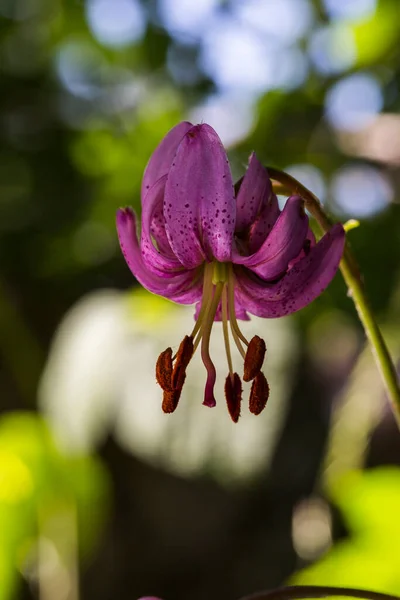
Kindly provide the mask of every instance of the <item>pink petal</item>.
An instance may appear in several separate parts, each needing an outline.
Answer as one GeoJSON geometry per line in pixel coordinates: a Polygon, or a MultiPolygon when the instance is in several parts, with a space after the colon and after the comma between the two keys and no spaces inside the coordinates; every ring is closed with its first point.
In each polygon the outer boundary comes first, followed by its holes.
{"type": "Polygon", "coordinates": [[[252,254],[256,252],[261,246],[272,229],[281,212],[279,208],[278,201],[276,195],[272,194],[251,227],[248,238],[248,252],[252,254]]]}
{"type": "Polygon", "coordinates": [[[316,241],[315,236],[311,228],[309,228],[307,234],[303,247],[301,251],[298,256],[291,261],[289,263],[288,268],[290,269],[298,262],[303,258],[308,255],[309,251],[316,245],[316,241]]]}
{"type": "Polygon", "coordinates": [[[168,132],[161,142],[157,147],[150,158],[145,170],[142,182],[141,195],[143,201],[147,192],[159,178],[167,174],[173,161],[177,148],[183,137],[193,126],[190,122],[181,122],[168,132]]]}
{"type": "Polygon", "coordinates": [[[235,222],[236,206],[231,175],[225,151],[217,134],[208,124],[194,126],[183,138],[169,172],[165,190],[164,213],[169,240],[175,254],[186,268],[196,267],[206,256],[210,261],[214,258],[222,262],[230,260],[235,222]]]}
{"type": "Polygon", "coordinates": [[[242,265],[250,269],[265,280],[273,280],[283,274],[287,269],[289,262],[299,255],[307,235],[308,229],[308,218],[305,213],[302,199],[298,196],[292,196],[287,201],[284,209],[277,220],[273,228],[260,248],[256,253],[246,257],[234,254],[232,259],[234,263],[242,265]]]}
{"type": "Polygon", "coordinates": [[[241,303],[251,313],[258,316],[269,318],[275,318],[296,312],[310,303],[323,292],[336,274],[343,252],[345,240],[345,233],[341,224],[336,224],[310,251],[308,255],[299,261],[278,283],[270,284],[251,274],[248,270],[241,268],[236,269],[237,285],[236,292],[241,303]]]}
{"type": "MultiPolygon", "coordinates": [[[[157,209],[159,210],[163,203],[166,178],[166,176],[159,179],[150,189],[147,193],[143,203],[142,214],[141,249],[144,260],[149,270],[155,274],[166,278],[175,276],[177,272],[182,271],[184,268],[177,258],[173,254],[168,242],[163,240],[165,245],[167,242],[169,249],[168,254],[160,251],[154,247],[153,241],[151,236],[154,219],[154,215],[157,209]]],[[[165,229],[165,225],[163,217],[163,212],[159,218],[163,220],[159,225],[159,230],[162,231],[162,225],[164,225],[164,235],[166,236],[165,229]]]]}
{"type": "Polygon", "coordinates": [[[117,228],[119,240],[122,252],[129,267],[134,276],[145,288],[151,292],[165,297],[182,304],[191,304],[199,301],[202,296],[202,273],[198,270],[186,270],[170,279],[164,279],[150,272],[144,262],[141,250],[138,241],[136,230],[136,220],[135,215],[131,209],[120,209],[117,213],[117,228]]]}
{"type": "Polygon", "coordinates": [[[253,223],[263,207],[266,205],[272,193],[271,183],[269,179],[267,171],[259,161],[254,153],[252,153],[249,160],[249,165],[241,183],[236,202],[236,232],[243,231],[253,223]]]}

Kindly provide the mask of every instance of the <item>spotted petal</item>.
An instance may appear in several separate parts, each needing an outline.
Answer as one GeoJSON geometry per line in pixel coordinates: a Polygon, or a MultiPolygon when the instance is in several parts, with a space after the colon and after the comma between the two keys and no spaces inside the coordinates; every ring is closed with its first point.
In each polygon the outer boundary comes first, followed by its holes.
{"type": "MultiPolygon", "coordinates": [[[[155,248],[152,238],[152,227],[154,220],[154,213],[162,208],[166,180],[166,176],[159,179],[150,189],[147,193],[143,203],[142,214],[141,249],[144,260],[149,270],[160,277],[169,278],[174,276],[178,271],[182,271],[184,268],[177,258],[175,258],[172,252],[166,253],[164,248],[155,248]]],[[[165,231],[165,222],[163,227],[159,227],[158,236],[162,243],[162,247],[169,243],[160,236],[160,232],[165,231]]],[[[163,213],[158,217],[163,220],[163,213]]]]}
{"type": "Polygon", "coordinates": [[[145,288],[151,292],[165,297],[176,302],[184,304],[190,304],[200,301],[202,294],[202,280],[201,273],[197,270],[186,270],[170,279],[165,279],[156,275],[148,270],[147,266],[144,262],[137,236],[135,215],[130,208],[117,210],[117,228],[121,249],[127,263],[131,271],[136,278],[145,288]]]}
{"type": "Polygon", "coordinates": [[[237,287],[236,291],[241,303],[251,313],[257,316],[268,318],[280,317],[297,311],[309,304],[324,291],[335,275],[343,252],[345,240],[345,233],[341,224],[336,224],[310,251],[308,255],[295,264],[291,270],[277,283],[273,284],[264,281],[241,266],[236,268],[237,287]]]}
{"type": "Polygon", "coordinates": [[[267,171],[259,161],[253,152],[250,157],[248,168],[244,176],[237,194],[236,209],[237,209],[236,220],[236,232],[243,231],[253,223],[261,210],[267,203],[272,191],[271,183],[267,171]]]}
{"type": "Polygon", "coordinates": [[[253,254],[259,249],[271,231],[280,214],[280,211],[277,198],[275,194],[271,194],[266,204],[262,208],[256,219],[250,228],[247,243],[248,249],[248,253],[253,254]]]}
{"type": "Polygon", "coordinates": [[[273,228],[258,251],[250,256],[242,256],[235,254],[233,256],[233,263],[244,265],[265,280],[273,280],[284,273],[287,269],[288,263],[299,255],[307,235],[308,229],[308,218],[305,213],[302,199],[298,196],[292,196],[287,201],[284,209],[277,220],[273,228]]]}
{"type": "Polygon", "coordinates": [[[214,257],[221,262],[230,261],[235,224],[236,208],[232,180],[227,157],[221,141],[216,133],[209,125],[204,124],[193,127],[184,137],[179,146],[167,178],[164,201],[164,213],[170,244],[175,254],[186,268],[193,268],[206,258],[211,261],[214,257]]]}
{"type": "Polygon", "coordinates": [[[190,122],[181,122],[168,132],[151,156],[145,170],[142,182],[141,194],[143,202],[147,192],[159,178],[167,174],[173,161],[177,148],[183,137],[193,126],[190,122]]]}

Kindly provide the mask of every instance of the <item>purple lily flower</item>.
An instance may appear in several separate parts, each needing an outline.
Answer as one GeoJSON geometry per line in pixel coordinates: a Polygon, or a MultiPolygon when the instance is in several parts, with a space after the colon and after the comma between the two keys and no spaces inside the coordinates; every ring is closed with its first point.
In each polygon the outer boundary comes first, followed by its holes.
{"type": "Polygon", "coordinates": [[[268,400],[269,386],[261,370],[265,355],[265,342],[256,335],[249,343],[238,326],[238,319],[248,320],[248,313],[262,317],[275,318],[290,314],[306,306],[322,293],[335,275],[344,249],[345,235],[342,225],[336,224],[317,244],[310,229],[302,198],[296,195],[289,197],[284,208],[280,210],[267,171],[252,153],[246,173],[234,189],[226,152],[216,132],[208,124],[194,125],[183,121],[169,132],[152,155],[144,173],[141,196],[142,200],[141,236],[139,242],[136,229],[136,217],[132,209],[120,209],[117,214],[117,228],[122,252],[134,276],[149,291],[181,304],[197,303],[194,329],[182,342],[174,357],[170,347],[162,353],[157,361],[156,378],[164,392],[163,412],[173,412],[177,406],[186,375],[186,369],[195,350],[201,343],[201,356],[208,373],[203,404],[210,407],[215,406],[214,389],[216,371],[209,353],[209,341],[214,320],[222,320],[229,372],[225,385],[225,394],[231,418],[236,422],[240,414],[242,384],[239,375],[233,372],[229,336],[229,325],[234,342],[244,360],[244,381],[252,381],[249,404],[250,411],[259,415],[268,400]]]}

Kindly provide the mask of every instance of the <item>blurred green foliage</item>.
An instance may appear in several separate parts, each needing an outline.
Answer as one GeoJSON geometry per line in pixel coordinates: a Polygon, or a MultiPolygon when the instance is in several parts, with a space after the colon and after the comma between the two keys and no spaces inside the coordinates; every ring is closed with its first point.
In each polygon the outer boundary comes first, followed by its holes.
{"type": "Polygon", "coordinates": [[[56,447],[51,433],[45,421],[32,413],[16,412],[0,419],[0,527],[1,535],[0,558],[0,599],[5,600],[13,598],[19,583],[18,570],[35,581],[38,577],[40,554],[39,545],[48,535],[49,523],[58,519],[61,523],[53,534],[52,542],[57,552],[57,560],[63,562],[67,558],[62,554],[74,553],[76,560],[87,561],[96,546],[109,508],[110,496],[110,486],[107,474],[99,460],[88,456],[64,457],[56,447]],[[73,545],[79,542],[78,547],[64,548],[68,541],[65,529],[70,530],[76,527],[77,539],[72,541],[73,545]]]}
{"type": "Polygon", "coordinates": [[[310,567],[298,573],[293,579],[293,583],[306,585],[311,584],[322,585],[328,582],[332,585],[377,590],[398,595],[400,591],[400,559],[398,542],[400,534],[400,520],[398,508],[400,500],[400,468],[375,469],[365,472],[349,472],[336,481],[330,492],[331,499],[340,510],[349,529],[349,539],[339,542],[320,560],[310,567]]]}

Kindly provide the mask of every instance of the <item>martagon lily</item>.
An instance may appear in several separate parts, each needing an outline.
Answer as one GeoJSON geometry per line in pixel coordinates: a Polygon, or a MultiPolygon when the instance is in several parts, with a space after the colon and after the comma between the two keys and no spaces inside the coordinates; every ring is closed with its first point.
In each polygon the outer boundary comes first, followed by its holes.
{"type": "Polygon", "coordinates": [[[229,370],[225,384],[225,395],[229,412],[234,422],[240,417],[242,380],[232,367],[229,330],[244,361],[243,381],[252,381],[249,403],[251,413],[259,414],[265,406],[269,393],[269,385],[262,370],[266,349],[264,341],[256,335],[249,342],[239,328],[238,320],[249,320],[248,313],[265,318],[275,318],[293,313],[306,306],[322,293],[335,275],[344,249],[345,235],[342,225],[337,223],[317,244],[310,227],[303,200],[299,195],[290,196],[281,212],[267,172],[253,152],[245,176],[234,186],[226,153],[219,137],[212,127],[206,124],[194,125],[184,121],[173,128],[160,143],[149,160],[143,177],[141,193],[142,209],[140,243],[138,238],[135,213],[128,207],[117,212],[117,227],[121,249],[132,273],[147,290],[181,304],[196,304],[194,329],[183,340],[174,356],[171,347],[161,353],[156,366],[156,378],[163,391],[162,409],[168,414],[176,409],[186,376],[186,369],[197,347],[201,344],[201,355],[207,374],[203,405],[215,407],[214,387],[217,372],[208,351],[213,321],[221,321],[229,370]]]}

